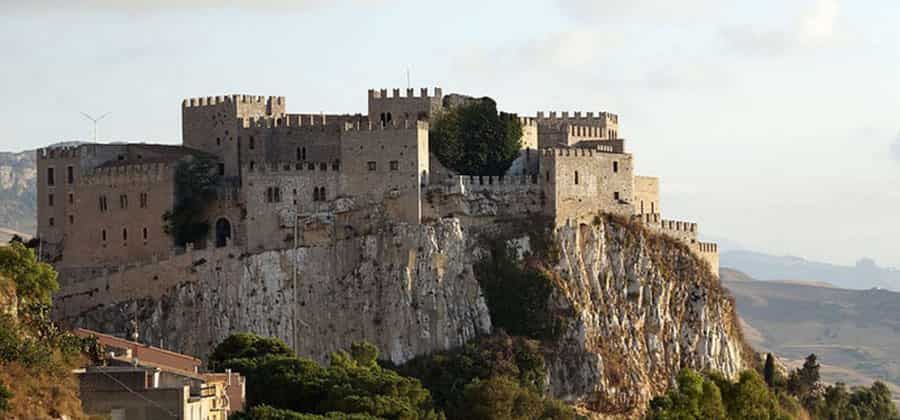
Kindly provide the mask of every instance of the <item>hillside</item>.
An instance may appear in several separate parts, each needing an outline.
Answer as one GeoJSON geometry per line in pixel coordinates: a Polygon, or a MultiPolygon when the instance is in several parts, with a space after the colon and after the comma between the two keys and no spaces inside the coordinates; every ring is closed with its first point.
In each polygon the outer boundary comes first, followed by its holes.
{"type": "Polygon", "coordinates": [[[35,151],[25,151],[17,153],[0,152],[0,228],[6,228],[32,234],[36,231],[36,186],[35,151]]]}
{"type": "Polygon", "coordinates": [[[900,291],[900,270],[878,266],[871,259],[862,259],[853,266],[844,266],[807,260],[802,258],[790,256],[778,256],[757,252],[738,250],[721,253],[720,262],[722,267],[732,267],[757,279],[766,281],[777,280],[781,281],[786,280],[806,282],[811,281],[823,282],[847,289],[862,289],[879,288],[900,291]]]}
{"type": "Polygon", "coordinates": [[[896,398],[900,397],[900,293],[883,290],[850,290],[807,283],[764,281],[756,281],[740,272],[728,269],[721,269],[722,283],[735,297],[739,315],[749,325],[745,329],[747,339],[759,351],[771,351],[797,365],[810,353],[817,354],[823,364],[823,380],[830,382],[840,381],[853,385],[867,385],[878,379],[888,382],[896,398]]]}

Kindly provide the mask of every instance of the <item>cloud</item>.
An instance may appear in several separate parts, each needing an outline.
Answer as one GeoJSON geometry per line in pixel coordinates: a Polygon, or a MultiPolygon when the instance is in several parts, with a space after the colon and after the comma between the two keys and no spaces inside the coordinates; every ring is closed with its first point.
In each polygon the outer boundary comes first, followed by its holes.
{"type": "Polygon", "coordinates": [[[836,38],[836,26],[840,9],[839,0],[816,0],[812,8],[805,12],[787,28],[761,29],[754,25],[732,25],[721,28],[719,32],[720,38],[729,50],[753,56],[778,56],[808,48],[826,46],[836,38]]]}
{"type": "Polygon", "coordinates": [[[713,4],[713,0],[684,0],[680,1],[662,0],[557,0],[557,4],[563,13],[573,19],[585,22],[598,22],[618,19],[624,16],[649,16],[670,17],[677,14],[695,14],[703,4],[713,4]]]}
{"type": "MultiPolygon", "coordinates": [[[[0,5],[3,9],[5,14],[36,14],[40,15],[67,12],[94,12],[99,11],[139,13],[191,10],[237,8],[257,10],[291,10],[302,11],[330,6],[339,1],[319,0],[31,0],[27,1],[13,0],[0,0],[0,5]]],[[[367,0],[351,0],[362,3],[367,0]]]]}

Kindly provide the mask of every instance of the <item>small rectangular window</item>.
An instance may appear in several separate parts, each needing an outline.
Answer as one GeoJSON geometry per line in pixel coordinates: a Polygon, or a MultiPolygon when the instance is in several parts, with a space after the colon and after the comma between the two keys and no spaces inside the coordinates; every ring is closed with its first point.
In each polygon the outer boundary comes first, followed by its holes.
{"type": "Polygon", "coordinates": [[[101,212],[105,212],[108,210],[108,206],[107,197],[103,195],[102,194],[99,198],[99,208],[101,212]]]}
{"type": "Polygon", "coordinates": [[[51,226],[51,227],[55,225],[55,219],[52,217],[50,217],[49,220],[49,226],[51,226]]]}
{"type": "Polygon", "coordinates": [[[148,238],[148,230],[145,226],[142,231],[143,239],[146,241],[148,238]]]}
{"type": "Polygon", "coordinates": [[[127,194],[124,194],[120,195],[120,208],[123,209],[127,209],[128,205],[128,198],[127,194]]]}
{"type": "Polygon", "coordinates": [[[104,228],[102,231],[101,229],[101,239],[102,241],[106,241],[107,239],[107,232],[104,228]]]}
{"type": "Polygon", "coordinates": [[[398,171],[399,169],[399,162],[395,160],[389,162],[390,170],[393,171],[398,171]]]}
{"type": "Polygon", "coordinates": [[[74,204],[74,194],[70,193],[68,195],[68,203],[70,204],[74,204]]]}
{"type": "Polygon", "coordinates": [[[618,161],[613,161],[613,172],[615,172],[617,173],[619,168],[618,161]]]}
{"type": "Polygon", "coordinates": [[[48,205],[49,207],[53,207],[54,205],[54,196],[53,194],[49,194],[48,197],[48,205]]]}
{"type": "Polygon", "coordinates": [[[69,184],[73,184],[74,182],[74,167],[72,166],[67,166],[67,183],[69,184]]]}
{"type": "Polygon", "coordinates": [[[148,194],[146,193],[141,193],[140,196],[140,206],[141,208],[145,208],[147,207],[148,199],[148,194]]]}
{"type": "Polygon", "coordinates": [[[74,225],[74,215],[70,215],[68,216],[69,222],[70,225],[74,225]]]}
{"type": "Polygon", "coordinates": [[[377,165],[375,161],[368,161],[367,164],[368,170],[371,171],[376,171],[377,167],[377,165]]]}
{"type": "Polygon", "coordinates": [[[225,174],[225,164],[223,163],[218,163],[218,172],[219,176],[224,176],[225,174]]]}
{"type": "Polygon", "coordinates": [[[620,193],[618,192],[614,192],[614,199],[616,200],[620,200],[620,193]]]}
{"type": "Polygon", "coordinates": [[[55,184],[55,173],[54,168],[50,167],[51,168],[47,168],[47,185],[50,186],[54,186],[55,184]]]}

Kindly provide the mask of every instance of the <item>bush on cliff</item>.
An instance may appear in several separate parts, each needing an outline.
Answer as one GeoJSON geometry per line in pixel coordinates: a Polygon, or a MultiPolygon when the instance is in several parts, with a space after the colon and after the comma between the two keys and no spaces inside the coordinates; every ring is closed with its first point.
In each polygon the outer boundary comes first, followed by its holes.
{"type": "MultiPolygon", "coordinates": [[[[394,371],[383,368],[376,362],[378,351],[373,345],[366,343],[353,344],[350,350],[331,353],[329,366],[322,366],[309,359],[284,354],[285,343],[270,345],[276,339],[250,338],[228,338],[213,353],[216,357],[216,365],[221,368],[230,368],[247,376],[248,402],[251,407],[265,405],[299,414],[328,415],[333,417],[341,414],[373,417],[391,419],[439,419],[444,417],[434,410],[430,394],[418,380],[402,376],[394,371]],[[218,357],[230,354],[248,356],[222,360],[218,357]]],[[[291,419],[294,417],[257,417],[260,418],[291,419]]],[[[251,410],[245,416],[255,413],[251,410]]]]}
{"type": "Polygon", "coordinates": [[[495,241],[490,248],[490,256],[481,261],[474,267],[476,276],[485,295],[493,325],[504,330],[509,334],[543,340],[554,340],[563,328],[563,319],[550,308],[549,301],[555,285],[549,273],[537,267],[526,267],[525,264],[515,259],[515,252],[505,241],[495,241]]]}
{"type": "Polygon", "coordinates": [[[521,147],[522,126],[514,114],[498,113],[495,101],[486,97],[453,108],[445,112],[433,122],[429,135],[430,142],[429,149],[447,167],[463,174],[472,175],[503,175],[517,156],[521,147]]]}

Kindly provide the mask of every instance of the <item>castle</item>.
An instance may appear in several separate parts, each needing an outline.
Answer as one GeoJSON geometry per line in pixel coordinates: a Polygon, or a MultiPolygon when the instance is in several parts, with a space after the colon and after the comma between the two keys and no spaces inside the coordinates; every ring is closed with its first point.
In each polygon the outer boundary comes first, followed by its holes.
{"type": "Polygon", "coordinates": [[[42,244],[42,257],[54,263],[61,272],[90,274],[112,266],[157,263],[197,248],[237,248],[243,253],[329,244],[364,233],[384,222],[417,224],[452,215],[480,224],[499,218],[543,215],[558,224],[583,223],[602,212],[632,218],[654,230],[681,240],[718,272],[718,251],[715,244],[699,242],[697,224],[662,219],[658,178],[634,175],[632,154],[625,152],[625,141],[620,137],[618,115],[602,112],[538,112],[535,116],[519,118],[523,130],[521,154],[504,177],[458,174],[444,167],[429,151],[429,122],[461,101],[462,95],[443,95],[441,88],[402,91],[368,90],[368,114],[295,114],[286,112],[286,98],[239,95],[193,98],[182,102],[183,146],[140,144],[91,144],[38,150],[38,235],[42,244]],[[213,157],[218,180],[216,194],[204,211],[210,227],[207,238],[178,247],[166,231],[163,215],[175,206],[178,188],[177,167],[201,155],[213,157]]]}

